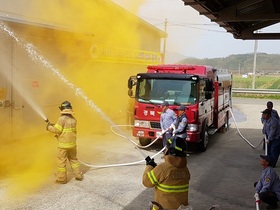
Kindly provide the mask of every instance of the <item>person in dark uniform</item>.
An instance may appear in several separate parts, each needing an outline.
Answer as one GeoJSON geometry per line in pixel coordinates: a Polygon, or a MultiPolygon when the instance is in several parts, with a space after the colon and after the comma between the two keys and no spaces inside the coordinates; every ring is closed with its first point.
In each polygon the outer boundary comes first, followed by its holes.
{"type": "MultiPolygon", "coordinates": [[[[274,109],[273,108],[273,103],[272,101],[268,101],[266,107],[267,105],[267,109],[270,110],[271,114],[271,117],[273,117],[277,119],[280,124],[278,112],[274,109]]],[[[265,150],[265,141],[263,138],[263,150],[265,150]]],[[[264,124],[265,121],[264,120],[262,116],[261,119],[262,124],[264,124]]]]}
{"type": "Polygon", "coordinates": [[[260,199],[260,200],[270,205],[266,208],[268,209],[275,209],[279,208],[277,203],[280,199],[280,180],[278,175],[274,170],[272,166],[274,159],[270,156],[268,156],[260,155],[261,159],[261,164],[263,168],[261,176],[259,181],[254,184],[255,188],[255,194],[254,196],[256,199],[257,195],[260,199]]]}
{"type": "MultiPolygon", "coordinates": [[[[278,120],[279,120],[279,116],[277,110],[273,109],[273,102],[269,101],[268,100],[266,107],[267,105],[267,109],[271,111],[271,117],[273,117],[277,119],[278,120]]],[[[261,121],[263,125],[264,121],[264,120],[261,116],[261,121]]]]}
{"type": "Polygon", "coordinates": [[[277,110],[273,109],[273,102],[269,101],[267,103],[267,109],[271,111],[271,116],[277,118],[275,119],[279,120],[279,116],[277,110]]]}
{"type": "Polygon", "coordinates": [[[271,116],[271,111],[268,109],[267,109],[262,112],[262,118],[264,119],[263,126],[263,133],[266,137],[266,142],[268,145],[268,147],[267,154],[271,156],[274,160],[273,164],[272,162],[272,167],[275,167],[280,153],[280,126],[279,122],[276,118],[272,117],[271,116]]]}
{"type": "Polygon", "coordinates": [[[180,105],[180,107],[178,109],[179,113],[173,128],[174,128],[173,133],[173,134],[176,138],[180,138],[184,140],[186,140],[187,136],[187,131],[188,121],[187,117],[185,113],[185,109],[186,109],[184,105],[180,105]]]}

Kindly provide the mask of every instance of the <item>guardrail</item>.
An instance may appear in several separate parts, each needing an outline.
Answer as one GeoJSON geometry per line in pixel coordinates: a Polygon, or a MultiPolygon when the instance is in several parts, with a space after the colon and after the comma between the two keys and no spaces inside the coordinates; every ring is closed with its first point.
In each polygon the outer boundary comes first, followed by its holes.
{"type": "Polygon", "coordinates": [[[260,94],[280,94],[280,90],[276,89],[255,89],[239,88],[233,88],[232,91],[234,93],[245,93],[260,94]]]}

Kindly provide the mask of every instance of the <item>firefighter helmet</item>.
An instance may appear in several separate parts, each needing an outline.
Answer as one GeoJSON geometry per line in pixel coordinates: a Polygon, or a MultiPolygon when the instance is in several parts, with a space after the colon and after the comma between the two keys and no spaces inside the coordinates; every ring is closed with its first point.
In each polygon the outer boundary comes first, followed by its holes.
{"type": "Polygon", "coordinates": [[[181,138],[175,137],[177,136],[172,136],[167,142],[167,150],[168,148],[166,155],[170,155],[180,157],[186,157],[187,145],[185,140],[181,138]]]}
{"type": "Polygon", "coordinates": [[[64,109],[72,109],[71,103],[69,101],[66,101],[62,102],[62,103],[59,108],[62,112],[64,109]]]}

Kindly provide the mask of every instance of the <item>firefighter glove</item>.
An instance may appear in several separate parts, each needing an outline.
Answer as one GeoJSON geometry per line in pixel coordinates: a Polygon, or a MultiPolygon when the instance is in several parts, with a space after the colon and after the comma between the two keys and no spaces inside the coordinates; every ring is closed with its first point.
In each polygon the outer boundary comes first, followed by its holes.
{"type": "Polygon", "coordinates": [[[145,159],[147,164],[151,159],[150,156],[147,156],[145,159]]]}
{"type": "Polygon", "coordinates": [[[155,167],[158,165],[155,163],[153,158],[151,159],[148,155],[145,159],[146,161],[146,165],[151,165],[149,166],[155,167]]]}
{"type": "Polygon", "coordinates": [[[46,130],[48,130],[48,126],[51,124],[47,123],[46,130]]]}
{"type": "Polygon", "coordinates": [[[48,121],[46,128],[47,131],[49,126],[53,126],[55,124],[53,124],[49,122],[48,121]]]}

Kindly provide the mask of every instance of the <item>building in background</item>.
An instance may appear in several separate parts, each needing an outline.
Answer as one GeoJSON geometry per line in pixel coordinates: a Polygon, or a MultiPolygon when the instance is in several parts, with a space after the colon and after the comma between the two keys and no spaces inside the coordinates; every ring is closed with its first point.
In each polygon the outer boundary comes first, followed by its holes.
{"type": "Polygon", "coordinates": [[[146,71],[146,65],[162,63],[161,47],[162,39],[167,36],[164,32],[133,15],[110,1],[104,0],[89,1],[85,0],[83,5],[74,1],[59,1],[51,0],[44,2],[33,0],[0,0],[1,7],[0,14],[0,114],[0,122],[4,128],[0,135],[0,139],[12,139],[44,134],[44,118],[57,119],[59,112],[58,107],[61,102],[65,100],[71,101],[79,121],[80,131],[87,132],[94,132],[109,127],[107,117],[115,123],[130,123],[131,102],[127,96],[127,79],[134,72],[146,71]]]}

